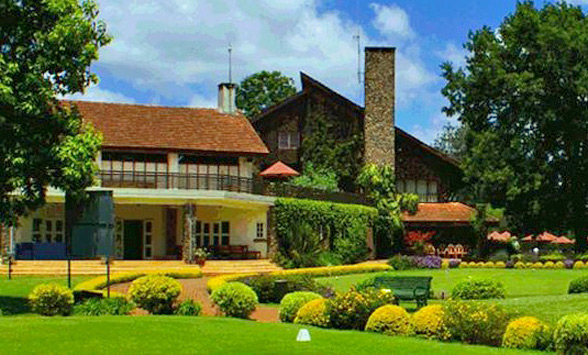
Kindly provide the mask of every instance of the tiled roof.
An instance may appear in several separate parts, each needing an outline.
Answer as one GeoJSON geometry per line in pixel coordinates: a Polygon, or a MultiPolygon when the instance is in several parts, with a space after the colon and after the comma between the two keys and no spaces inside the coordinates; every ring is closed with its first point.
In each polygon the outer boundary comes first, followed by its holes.
{"type": "MultiPolygon", "coordinates": [[[[404,222],[411,223],[469,223],[474,215],[475,209],[465,204],[458,202],[449,202],[445,203],[419,203],[417,213],[413,215],[406,213],[403,214],[402,218],[404,222]]],[[[499,222],[493,218],[488,218],[488,222],[499,222]]]]}
{"type": "Polygon", "coordinates": [[[64,101],[69,104],[75,104],[84,118],[94,124],[97,129],[104,134],[103,147],[118,148],[153,149],[208,152],[215,153],[265,154],[269,153],[266,147],[251,125],[248,119],[240,114],[231,115],[219,113],[216,109],[173,107],[77,101],[64,101]]]}
{"type": "Polygon", "coordinates": [[[273,164],[269,167],[260,173],[260,176],[267,177],[283,177],[298,176],[301,174],[281,161],[277,161],[277,162],[273,164]]]}

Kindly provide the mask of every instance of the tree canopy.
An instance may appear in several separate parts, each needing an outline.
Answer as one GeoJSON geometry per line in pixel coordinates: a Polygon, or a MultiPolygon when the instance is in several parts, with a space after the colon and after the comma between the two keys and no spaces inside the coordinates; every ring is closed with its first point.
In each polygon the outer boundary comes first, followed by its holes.
{"type": "Polygon", "coordinates": [[[293,79],[285,76],[279,71],[261,71],[244,78],[238,86],[236,95],[237,107],[243,111],[246,117],[252,118],[259,114],[264,110],[274,105],[295,94],[296,90],[293,79]]]}
{"type": "Polygon", "coordinates": [[[505,207],[510,223],[522,232],[538,232],[546,229],[555,232],[573,231],[577,239],[577,248],[584,251],[588,234],[587,206],[588,189],[588,20],[580,8],[563,3],[547,4],[538,9],[531,1],[519,2],[514,13],[505,18],[496,30],[486,27],[470,33],[465,48],[468,53],[465,68],[454,68],[447,62],[441,67],[447,83],[442,92],[450,102],[444,109],[447,114],[457,116],[462,123],[468,126],[466,141],[467,147],[463,163],[465,175],[479,199],[491,202],[494,206],[505,207]]]}
{"type": "Polygon", "coordinates": [[[450,124],[446,124],[436,138],[433,144],[433,147],[450,156],[460,161],[466,155],[466,144],[465,140],[468,127],[462,124],[456,125],[450,124]]]}
{"type": "Polygon", "coordinates": [[[106,31],[105,24],[97,20],[98,8],[93,0],[52,0],[34,1],[0,0],[0,55],[0,182],[0,222],[12,224],[12,215],[23,215],[39,207],[45,202],[46,188],[50,186],[75,193],[92,184],[96,167],[94,161],[101,142],[100,137],[90,125],[85,125],[76,110],[58,100],[60,96],[81,92],[89,85],[97,82],[97,76],[90,71],[90,64],[97,59],[99,48],[109,43],[110,38],[106,31]]]}

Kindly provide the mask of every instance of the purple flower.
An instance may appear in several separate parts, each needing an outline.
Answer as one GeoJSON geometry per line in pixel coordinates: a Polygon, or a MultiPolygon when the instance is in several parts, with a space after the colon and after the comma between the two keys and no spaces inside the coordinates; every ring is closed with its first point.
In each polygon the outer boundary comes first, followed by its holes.
{"type": "Polygon", "coordinates": [[[564,260],[565,267],[568,269],[572,269],[573,268],[574,260],[570,259],[565,259],[567,260],[564,260]]]}
{"type": "Polygon", "coordinates": [[[413,256],[412,261],[416,268],[425,269],[437,269],[441,268],[442,258],[437,256],[413,256]]]}
{"type": "Polygon", "coordinates": [[[449,268],[456,268],[460,265],[461,261],[461,259],[451,258],[453,259],[449,259],[449,268]]]}

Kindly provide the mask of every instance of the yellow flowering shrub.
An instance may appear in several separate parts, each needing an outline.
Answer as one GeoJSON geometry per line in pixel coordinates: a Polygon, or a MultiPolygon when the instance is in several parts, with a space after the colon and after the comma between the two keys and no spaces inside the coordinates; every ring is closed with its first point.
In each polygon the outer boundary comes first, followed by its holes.
{"type": "Polygon", "coordinates": [[[533,349],[541,348],[545,341],[546,335],[548,332],[548,326],[535,317],[527,317],[529,316],[516,319],[509,323],[504,334],[502,343],[504,347],[510,348],[533,349]]]}
{"type": "Polygon", "coordinates": [[[468,263],[468,266],[471,268],[476,268],[477,266],[476,262],[472,261],[468,263]]]}
{"type": "Polygon", "coordinates": [[[443,340],[449,339],[450,335],[444,323],[444,311],[442,305],[430,305],[420,309],[411,316],[411,323],[412,329],[415,334],[423,336],[427,338],[433,338],[443,340]]]}
{"type": "Polygon", "coordinates": [[[444,259],[441,264],[441,269],[449,269],[450,266],[449,261],[450,260],[444,259]]]}
{"type": "Polygon", "coordinates": [[[410,333],[410,317],[403,307],[391,305],[387,305],[379,308],[374,311],[368,320],[367,324],[365,326],[365,330],[369,332],[383,333],[387,335],[405,335],[410,333]]]}
{"type": "Polygon", "coordinates": [[[564,262],[562,261],[557,261],[554,266],[555,269],[565,269],[566,267],[564,262]]]}
{"type": "Polygon", "coordinates": [[[55,284],[40,284],[34,288],[32,292],[29,294],[28,298],[33,312],[47,316],[61,315],[65,316],[72,313],[74,302],[73,292],[69,289],[63,286],[55,284]]]}
{"type": "Polygon", "coordinates": [[[581,269],[585,268],[585,266],[584,262],[580,261],[575,261],[573,265],[573,269],[581,269]]]}
{"type": "Polygon", "coordinates": [[[483,267],[488,268],[494,268],[495,266],[495,264],[491,261],[489,261],[485,263],[484,262],[483,267]]]}
{"type": "Polygon", "coordinates": [[[485,263],[481,261],[477,263],[476,262],[476,267],[479,268],[484,268],[486,263],[485,263]]]}
{"type": "Polygon", "coordinates": [[[303,324],[316,326],[321,327],[328,327],[330,323],[329,316],[327,310],[327,304],[328,300],[323,298],[318,298],[320,299],[315,299],[307,303],[299,309],[294,320],[294,324],[303,324]]]}
{"type": "Polygon", "coordinates": [[[537,269],[542,269],[544,267],[543,263],[539,262],[534,262],[536,263],[532,264],[532,268],[537,269]]]}
{"type": "Polygon", "coordinates": [[[467,262],[463,262],[463,261],[459,264],[459,268],[468,268],[469,266],[467,262]]]}
{"type": "Polygon", "coordinates": [[[495,263],[495,268],[506,268],[506,266],[505,262],[501,261],[499,261],[495,263]]]}
{"type": "Polygon", "coordinates": [[[533,262],[526,262],[525,265],[526,268],[533,268],[534,265],[533,262]]]}
{"type": "Polygon", "coordinates": [[[139,278],[133,281],[129,289],[129,297],[139,307],[153,314],[169,314],[173,313],[174,307],[174,303],[182,291],[182,286],[178,281],[170,277],[162,275],[148,275],[139,278]]]}
{"type": "Polygon", "coordinates": [[[543,268],[548,269],[554,269],[555,267],[555,263],[552,261],[548,261],[543,264],[543,268]]]}
{"type": "Polygon", "coordinates": [[[514,266],[515,269],[525,269],[527,267],[525,263],[521,261],[519,261],[515,263],[514,266]]]}

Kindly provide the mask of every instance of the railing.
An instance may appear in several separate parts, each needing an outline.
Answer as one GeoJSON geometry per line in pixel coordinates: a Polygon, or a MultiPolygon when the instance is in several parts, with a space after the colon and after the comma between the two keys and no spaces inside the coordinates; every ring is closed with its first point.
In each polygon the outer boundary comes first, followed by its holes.
{"type": "Polygon", "coordinates": [[[161,173],[134,171],[121,171],[101,170],[100,176],[102,187],[127,188],[166,189],[208,190],[217,190],[250,193],[261,193],[261,188],[254,188],[253,178],[226,175],[210,174],[165,173],[161,173]]]}

